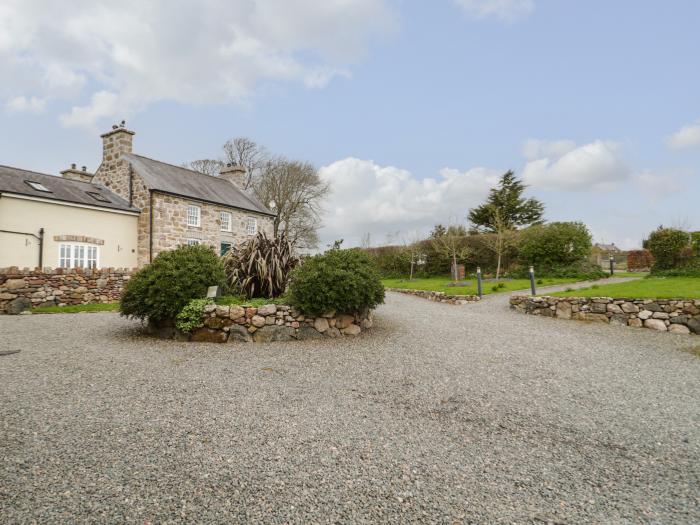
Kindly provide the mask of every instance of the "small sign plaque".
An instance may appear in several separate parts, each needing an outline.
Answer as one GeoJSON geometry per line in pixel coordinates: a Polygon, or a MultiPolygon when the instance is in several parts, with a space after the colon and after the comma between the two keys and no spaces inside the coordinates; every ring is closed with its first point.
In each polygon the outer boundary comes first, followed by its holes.
{"type": "Polygon", "coordinates": [[[208,288],[206,297],[209,298],[215,298],[220,297],[221,294],[219,286],[209,286],[208,288]]]}

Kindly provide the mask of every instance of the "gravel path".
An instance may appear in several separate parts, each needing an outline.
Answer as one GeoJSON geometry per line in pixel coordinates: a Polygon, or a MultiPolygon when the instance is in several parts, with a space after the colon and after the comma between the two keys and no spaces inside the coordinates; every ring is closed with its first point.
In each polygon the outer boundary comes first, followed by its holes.
{"type": "Polygon", "coordinates": [[[141,338],[137,324],[108,313],[69,315],[0,316],[0,350],[23,350],[0,358],[0,520],[4,523],[49,522],[223,522],[310,523],[314,522],[561,523],[699,523],[700,515],[700,358],[687,350],[700,345],[698,337],[546,319],[509,312],[505,297],[465,306],[445,305],[392,293],[377,314],[376,328],[354,339],[259,345],[186,344],[141,338]]]}

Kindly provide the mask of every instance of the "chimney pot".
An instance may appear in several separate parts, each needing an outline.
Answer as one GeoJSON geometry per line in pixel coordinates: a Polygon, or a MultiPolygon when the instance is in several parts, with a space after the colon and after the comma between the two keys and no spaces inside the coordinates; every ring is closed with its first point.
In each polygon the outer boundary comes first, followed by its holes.
{"type": "Polygon", "coordinates": [[[85,172],[87,171],[86,166],[82,166],[82,171],[85,172]]]}
{"type": "Polygon", "coordinates": [[[71,164],[71,169],[76,169],[76,164],[74,163],[71,164]]]}

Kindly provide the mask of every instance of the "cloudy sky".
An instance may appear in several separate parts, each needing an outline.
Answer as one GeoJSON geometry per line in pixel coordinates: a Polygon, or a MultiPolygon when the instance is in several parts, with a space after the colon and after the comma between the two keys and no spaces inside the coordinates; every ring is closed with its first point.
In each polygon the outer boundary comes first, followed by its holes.
{"type": "Polygon", "coordinates": [[[645,233],[662,223],[700,229],[700,75],[698,64],[700,3],[694,0],[589,0],[585,2],[554,0],[263,0],[125,0],[120,2],[1,0],[0,13],[0,163],[56,174],[73,162],[96,169],[100,156],[99,133],[123,118],[136,133],[135,152],[173,163],[218,156],[221,144],[233,136],[248,136],[277,153],[314,162],[334,190],[327,204],[323,242],[341,238],[354,245],[369,231],[373,244],[408,239],[438,223],[463,221],[468,208],[480,202],[502,172],[511,168],[530,185],[528,192],[546,202],[549,220],[583,220],[598,240],[636,247],[645,233]]]}

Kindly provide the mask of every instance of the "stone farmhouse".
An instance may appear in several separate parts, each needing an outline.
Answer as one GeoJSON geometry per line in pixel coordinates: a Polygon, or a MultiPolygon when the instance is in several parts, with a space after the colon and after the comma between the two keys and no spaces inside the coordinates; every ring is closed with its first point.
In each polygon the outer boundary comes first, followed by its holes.
{"type": "Polygon", "coordinates": [[[103,148],[102,163],[94,174],[73,165],[56,176],[0,165],[0,267],[103,268],[113,267],[128,268],[140,267],[151,261],[158,253],[185,244],[207,244],[222,254],[260,231],[272,234],[274,213],[243,189],[246,176],[245,168],[227,165],[218,178],[132,153],[133,133],[122,123],[101,136],[103,148]]]}

